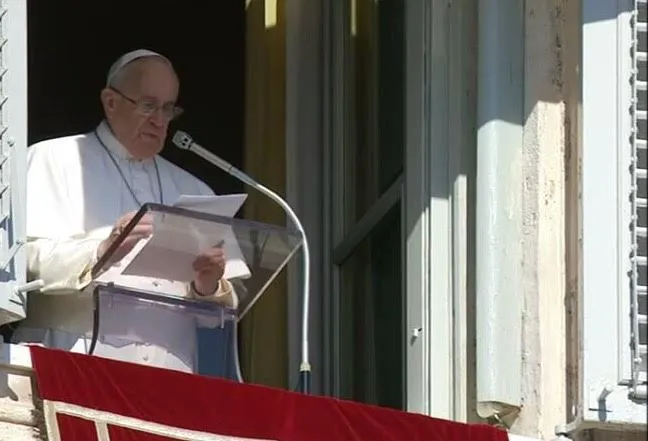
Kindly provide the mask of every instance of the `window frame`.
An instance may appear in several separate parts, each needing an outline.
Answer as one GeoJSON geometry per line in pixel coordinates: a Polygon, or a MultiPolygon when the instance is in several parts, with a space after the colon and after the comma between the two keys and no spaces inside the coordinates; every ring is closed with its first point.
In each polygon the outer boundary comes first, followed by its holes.
{"type": "Polygon", "coordinates": [[[465,407],[467,396],[455,394],[466,387],[453,385],[457,369],[465,369],[465,360],[455,349],[465,346],[466,310],[452,312],[457,294],[453,285],[455,270],[461,270],[462,255],[454,255],[453,244],[457,244],[452,224],[463,225],[466,214],[456,209],[464,204],[465,189],[456,191],[456,182],[450,182],[450,174],[457,173],[462,153],[449,148],[448,102],[432,98],[445,96],[447,90],[448,70],[425,55],[432,49],[443,50],[438,40],[446,38],[446,27],[438,24],[445,19],[430,2],[420,1],[407,2],[405,8],[405,104],[404,171],[355,225],[344,234],[344,216],[335,210],[332,201],[340,201],[344,196],[343,163],[332,158],[344,158],[343,146],[348,144],[346,125],[350,120],[345,96],[346,62],[348,42],[343,27],[350,20],[347,1],[331,3],[330,51],[327,55],[329,106],[324,112],[330,118],[324,126],[329,131],[329,149],[339,149],[328,157],[324,187],[330,192],[324,218],[330,223],[331,272],[328,276],[332,295],[324,297],[330,302],[324,307],[329,313],[325,320],[331,333],[331,344],[324,356],[330,359],[331,394],[340,395],[340,366],[339,299],[340,276],[338,264],[366,237],[395,203],[402,202],[402,266],[404,298],[403,336],[406,350],[404,356],[404,401],[406,410],[451,419],[465,419],[465,413],[457,412],[455,407],[465,407]],[[431,32],[433,27],[441,31],[431,32]]]}
{"type": "MultiPolygon", "coordinates": [[[[449,118],[461,118],[460,123],[468,127],[472,122],[456,104],[439,99],[432,108],[432,98],[445,96],[449,74],[426,55],[434,48],[440,56],[448,57],[438,38],[446,38],[447,26],[441,22],[447,17],[432,8],[447,9],[444,5],[434,6],[423,0],[406,1],[405,18],[405,144],[404,173],[364,216],[346,238],[342,238],[343,220],[336,212],[336,201],[341,201],[343,184],[335,180],[334,174],[344,169],[332,152],[347,142],[345,125],[348,120],[348,106],[344,105],[346,33],[341,31],[350,18],[344,3],[334,0],[314,0],[303,4],[287,5],[287,159],[288,199],[296,208],[310,237],[312,268],[310,335],[314,393],[339,396],[340,390],[339,272],[334,262],[342,260],[396,202],[401,201],[403,236],[404,333],[406,352],[404,359],[406,410],[450,419],[467,420],[468,380],[467,345],[468,316],[465,302],[468,246],[466,242],[467,214],[467,180],[465,176],[451,183],[448,174],[459,175],[463,167],[470,167],[475,153],[470,133],[448,135],[449,118]],[[449,135],[468,149],[449,149],[449,135]],[[434,45],[432,39],[432,16],[436,25],[434,45]],[[321,159],[321,165],[313,168],[313,158],[321,159]],[[441,306],[431,310],[431,298],[441,306]],[[316,29],[316,50],[308,43],[313,41],[316,29]]],[[[289,329],[297,329],[301,311],[298,265],[290,265],[291,293],[289,297],[289,329]]],[[[290,384],[294,383],[299,366],[299,333],[290,333],[290,384]]],[[[461,72],[461,64],[453,67],[461,72]]]]}
{"type": "MultiPolygon", "coordinates": [[[[329,330],[329,343],[324,358],[330,360],[327,368],[329,383],[328,393],[335,396],[342,396],[342,390],[340,366],[344,363],[341,357],[341,339],[342,339],[340,311],[341,307],[341,266],[365,239],[369,238],[374,228],[394,206],[403,200],[404,172],[400,174],[384,192],[373,202],[364,215],[349,228],[346,228],[347,212],[339,209],[339,202],[348,198],[345,189],[347,185],[345,159],[348,155],[348,146],[352,145],[351,139],[353,119],[351,115],[352,103],[347,90],[350,79],[350,41],[347,30],[352,18],[350,10],[353,0],[343,0],[330,2],[329,30],[328,39],[325,44],[330,45],[325,68],[329,75],[327,79],[328,105],[325,109],[325,126],[328,130],[328,141],[326,145],[324,187],[328,193],[328,203],[325,209],[324,216],[329,227],[328,243],[330,247],[328,258],[330,265],[327,276],[330,295],[325,295],[326,303],[324,307],[327,313],[325,321],[329,330]]],[[[407,385],[403,384],[404,396],[407,385]]]]}

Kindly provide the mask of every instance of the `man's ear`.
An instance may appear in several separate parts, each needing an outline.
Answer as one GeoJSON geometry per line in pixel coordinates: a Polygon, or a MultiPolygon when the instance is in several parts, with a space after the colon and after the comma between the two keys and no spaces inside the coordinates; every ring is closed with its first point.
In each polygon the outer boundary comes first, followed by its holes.
{"type": "Polygon", "coordinates": [[[104,88],[101,92],[100,97],[104,111],[107,114],[114,113],[116,105],[116,100],[113,92],[109,88],[104,88]]]}

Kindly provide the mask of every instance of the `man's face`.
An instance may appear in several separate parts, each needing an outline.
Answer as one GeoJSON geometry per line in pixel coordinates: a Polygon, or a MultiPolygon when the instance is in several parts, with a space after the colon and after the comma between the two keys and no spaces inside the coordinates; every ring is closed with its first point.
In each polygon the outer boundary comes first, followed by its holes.
{"type": "Polygon", "coordinates": [[[162,60],[153,58],[140,61],[132,78],[121,85],[105,89],[103,93],[103,100],[107,118],[115,135],[134,158],[143,159],[152,157],[160,152],[164,145],[169,123],[179,112],[175,104],[177,99],[179,86],[177,78],[171,67],[162,60]]]}

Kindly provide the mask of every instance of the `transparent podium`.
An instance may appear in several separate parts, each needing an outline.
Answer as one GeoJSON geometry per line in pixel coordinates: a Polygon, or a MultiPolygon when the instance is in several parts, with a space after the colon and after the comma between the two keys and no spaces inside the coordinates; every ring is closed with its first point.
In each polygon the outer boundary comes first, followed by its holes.
{"type": "Polygon", "coordinates": [[[297,230],[158,204],[145,204],[123,230],[92,270],[92,287],[95,305],[90,353],[99,356],[164,368],[217,376],[240,381],[236,332],[237,324],[253,306],[302,244],[303,238],[297,230]],[[193,264],[198,256],[213,248],[222,248],[226,260],[224,280],[214,295],[199,296],[191,287],[195,273],[193,264]],[[144,239],[137,239],[137,232],[146,224],[152,224],[152,234],[144,239]]]}

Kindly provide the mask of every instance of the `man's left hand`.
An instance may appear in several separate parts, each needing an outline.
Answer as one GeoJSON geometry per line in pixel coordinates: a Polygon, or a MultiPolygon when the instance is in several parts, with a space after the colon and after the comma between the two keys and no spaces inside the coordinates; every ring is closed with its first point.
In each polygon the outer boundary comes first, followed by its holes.
{"type": "Polygon", "coordinates": [[[197,257],[193,263],[194,275],[194,288],[198,294],[206,296],[211,295],[215,293],[224,274],[226,261],[224,251],[222,247],[213,247],[208,250],[197,257]]]}

